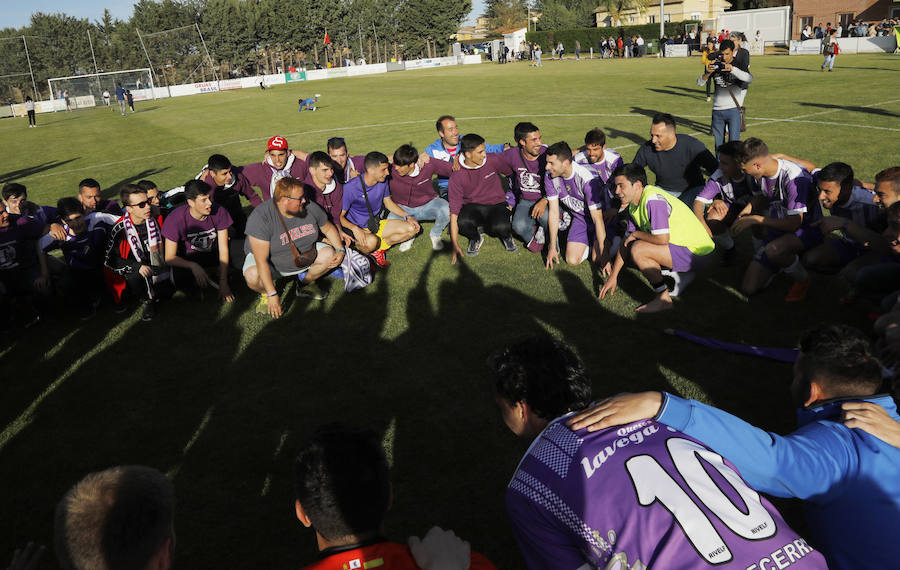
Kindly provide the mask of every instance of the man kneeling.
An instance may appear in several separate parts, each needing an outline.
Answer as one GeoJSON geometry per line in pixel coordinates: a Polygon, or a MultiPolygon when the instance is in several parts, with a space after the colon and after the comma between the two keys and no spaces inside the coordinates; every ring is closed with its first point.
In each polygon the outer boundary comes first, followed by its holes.
{"type": "Polygon", "coordinates": [[[287,177],[279,180],[276,184],[273,198],[263,203],[252,212],[247,224],[243,273],[248,286],[261,295],[257,311],[277,318],[281,316],[282,309],[278,292],[275,286],[275,279],[305,273],[300,280],[300,296],[323,300],[328,294],[311,286],[316,280],[341,263],[345,251],[343,247],[333,247],[342,243],[337,228],[329,222],[323,209],[312,201],[305,193],[304,186],[300,180],[287,177]],[[317,242],[321,234],[328,238],[328,243],[317,242]]]}
{"type": "Polygon", "coordinates": [[[614,172],[616,193],[627,207],[629,216],[628,235],[618,252],[610,276],[599,293],[601,300],[608,293],[615,293],[618,277],[628,256],[650,283],[657,295],[653,301],[639,307],[637,311],[645,313],[656,312],[672,308],[671,296],[677,296],[694,277],[694,271],[702,267],[714,249],[714,243],[701,223],[684,203],[658,187],[649,185],[643,167],[632,163],[618,167],[614,172]],[[672,270],[665,277],[663,268],[672,270]]]}

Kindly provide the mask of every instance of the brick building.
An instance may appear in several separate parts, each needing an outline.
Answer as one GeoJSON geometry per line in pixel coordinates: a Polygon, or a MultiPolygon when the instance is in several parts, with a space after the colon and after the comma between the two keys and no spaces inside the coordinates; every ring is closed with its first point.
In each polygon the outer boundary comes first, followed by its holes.
{"type": "Polygon", "coordinates": [[[792,30],[792,39],[800,39],[800,34],[803,28],[808,24],[813,28],[820,23],[824,26],[830,21],[835,28],[840,23],[846,31],[850,23],[857,20],[869,22],[880,21],[885,18],[900,17],[900,3],[896,0],[794,0],[793,5],[792,30]]]}

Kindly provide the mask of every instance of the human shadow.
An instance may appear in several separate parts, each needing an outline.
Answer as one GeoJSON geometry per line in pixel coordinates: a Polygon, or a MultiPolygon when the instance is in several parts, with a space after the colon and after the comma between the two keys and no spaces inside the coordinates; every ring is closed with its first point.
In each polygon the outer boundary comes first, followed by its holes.
{"type": "Polygon", "coordinates": [[[0,183],[4,183],[17,180],[23,179],[69,163],[81,158],[79,156],[65,160],[54,160],[8,172],[0,174],[0,183]]]}
{"type": "Polygon", "coordinates": [[[846,105],[838,105],[825,103],[799,102],[799,105],[818,108],[850,111],[889,117],[900,117],[900,114],[883,109],[875,107],[852,106],[846,105]]]}
{"type": "Polygon", "coordinates": [[[669,95],[676,96],[685,97],[693,99],[702,99],[706,96],[698,96],[690,94],[666,89],[652,88],[646,88],[646,90],[657,93],[665,95],[669,95]]]}
{"type": "MultiPolygon", "coordinates": [[[[690,118],[673,115],[676,125],[683,126],[694,131],[704,133],[708,133],[710,129],[709,125],[690,118]]],[[[643,115],[651,118],[660,111],[656,110],[637,107],[633,106],[631,112],[643,115]]]]}
{"type": "Polygon", "coordinates": [[[613,127],[605,126],[604,129],[607,135],[611,138],[623,138],[637,145],[641,145],[647,142],[646,136],[626,131],[613,127]]]}
{"type": "Polygon", "coordinates": [[[699,95],[703,95],[705,98],[705,90],[697,88],[686,87],[684,86],[667,85],[663,86],[670,89],[674,89],[682,91],[689,93],[693,93],[699,95]]]}
{"type": "Polygon", "coordinates": [[[138,173],[123,179],[117,182],[107,186],[101,190],[101,196],[106,199],[113,199],[117,198],[122,187],[128,184],[132,184],[149,177],[166,171],[171,167],[168,166],[164,167],[157,167],[146,169],[138,173]]]}
{"type": "Polygon", "coordinates": [[[785,67],[778,67],[774,66],[769,68],[770,69],[786,70],[790,71],[811,72],[820,73],[822,69],[818,68],[807,68],[785,67]]]}

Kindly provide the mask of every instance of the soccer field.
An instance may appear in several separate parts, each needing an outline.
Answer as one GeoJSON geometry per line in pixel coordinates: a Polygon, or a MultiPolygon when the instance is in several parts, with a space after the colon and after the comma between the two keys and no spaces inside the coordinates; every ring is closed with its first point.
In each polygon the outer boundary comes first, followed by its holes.
{"type": "MultiPolygon", "coordinates": [[[[293,568],[315,559],[315,537],[294,518],[291,463],[301,437],[323,422],[344,421],[381,432],[393,466],[393,506],[386,523],[387,537],[401,541],[436,524],[453,529],[503,569],[523,565],[503,510],[504,489],[528,443],[517,439],[504,427],[489,390],[486,359],[492,352],[521,337],[545,332],[571,343],[592,373],[595,398],[623,391],[662,389],[715,404],[767,429],[786,433],[793,426],[789,365],[705,349],[662,333],[671,327],[725,340],[767,346],[792,346],[801,330],[818,323],[843,322],[866,327],[865,314],[838,304],[839,281],[818,274],[804,303],[784,304],[789,282],[777,279],[767,291],[748,300],[737,289],[750,244],[741,240],[738,266],[710,268],[666,313],[636,317],[634,309],[652,294],[636,271],[622,276],[617,294],[601,302],[595,298],[602,280],[587,265],[544,270],[541,258],[523,249],[508,255],[496,239],[487,240],[480,256],[451,267],[449,251],[432,252],[428,237],[420,237],[409,252],[388,251],[391,267],[378,273],[372,287],[346,295],[334,280],[324,303],[285,295],[286,315],[275,321],[252,312],[256,299],[236,275],[231,278],[238,300],[223,307],[210,296],[200,305],[179,294],[160,308],[154,322],[141,323],[139,312],[115,315],[107,305],[87,323],[65,314],[0,339],[0,557],[30,539],[51,545],[53,508],[66,489],[87,472],[117,464],[146,463],[172,475],[178,497],[176,566],[183,568],[293,568]]],[[[462,132],[477,132],[493,143],[511,140],[514,123],[527,119],[539,125],[546,144],[566,139],[574,148],[591,127],[601,126],[627,162],[648,135],[651,115],[662,110],[677,116],[679,132],[693,134],[711,147],[710,104],[696,81],[702,67],[698,59],[545,62],[543,70],[523,64],[465,66],[250,89],[137,103],[134,115],[103,108],[38,116],[38,129],[28,129],[25,118],[0,120],[0,181],[26,184],[30,199],[44,205],[76,193],[80,178],[99,179],[105,197],[117,197],[120,185],[149,177],[163,190],[182,184],[197,173],[211,153],[223,153],[237,165],[261,160],[267,138],[278,133],[300,150],[320,150],[331,136],[345,137],[351,155],[377,150],[387,153],[410,141],[421,151],[436,138],[434,120],[443,113],[455,114],[462,132]],[[319,111],[297,113],[296,100],[320,92],[319,111]]],[[[900,56],[838,55],[834,73],[819,73],[819,56],[753,57],[746,137],[759,136],[773,149],[823,164],[839,159],[852,165],[862,180],[900,161],[900,56]]],[[[793,508],[787,518],[802,529],[793,508]]]]}

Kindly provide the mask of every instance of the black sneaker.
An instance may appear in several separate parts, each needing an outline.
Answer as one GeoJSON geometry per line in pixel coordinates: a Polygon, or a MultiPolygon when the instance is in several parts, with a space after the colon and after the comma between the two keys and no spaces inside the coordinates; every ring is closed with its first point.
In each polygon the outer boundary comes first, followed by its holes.
{"type": "Polygon", "coordinates": [[[146,322],[148,321],[152,321],[155,315],[155,309],[153,301],[144,301],[143,306],[141,320],[146,322]]]}
{"type": "Polygon", "coordinates": [[[470,238],[466,254],[468,256],[477,256],[483,243],[485,238],[483,233],[479,233],[479,238],[476,240],[471,240],[470,238]]]}
{"type": "Polygon", "coordinates": [[[119,314],[121,314],[125,312],[128,308],[127,304],[123,301],[120,301],[118,304],[114,305],[113,309],[114,313],[119,314]]]}
{"type": "Polygon", "coordinates": [[[507,252],[515,252],[519,249],[512,237],[509,236],[501,239],[501,240],[507,252]]]}

